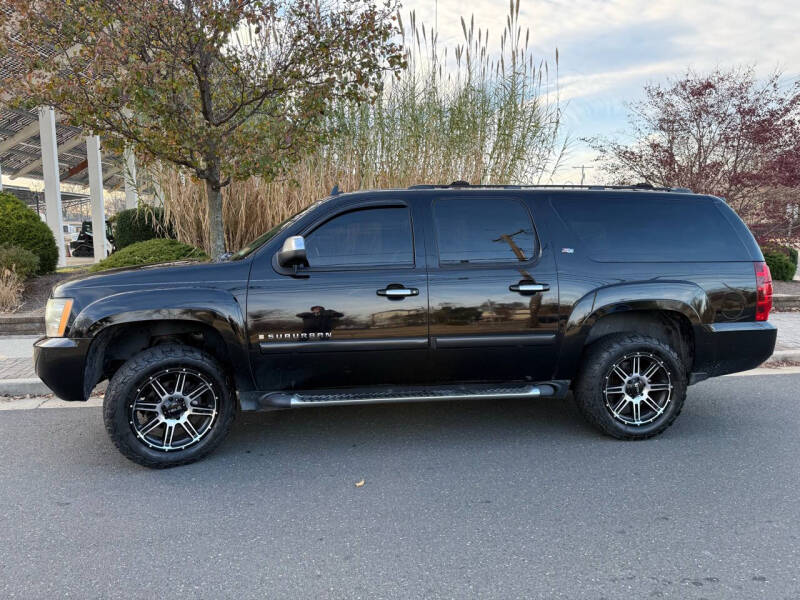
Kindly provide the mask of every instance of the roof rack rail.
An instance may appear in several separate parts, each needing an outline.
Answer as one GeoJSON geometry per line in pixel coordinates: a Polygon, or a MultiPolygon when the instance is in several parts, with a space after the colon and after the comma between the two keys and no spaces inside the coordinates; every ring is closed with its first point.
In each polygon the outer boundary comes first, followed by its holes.
{"type": "Polygon", "coordinates": [[[450,189],[465,188],[488,189],[567,189],[610,190],[631,190],[654,191],[685,193],[692,193],[691,189],[679,187],[655,187],[651,184],[647,183],[639,183],[631,185],[614,185],[592,184],[583,185],[571,184],[540,184],[526,185],[504,184],[470,184],[464,181],[457,181],[450,184],[418,184],[407,187],[411,190],[432,189],[450,189]]]}

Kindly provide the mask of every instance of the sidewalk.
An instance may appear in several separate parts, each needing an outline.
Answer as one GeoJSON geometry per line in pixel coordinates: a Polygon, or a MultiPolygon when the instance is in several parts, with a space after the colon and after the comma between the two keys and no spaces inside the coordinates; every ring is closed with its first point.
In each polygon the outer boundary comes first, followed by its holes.
{"type": "MultiPolygon", "coordinates": [[[[51,393],[35,375],[32,357],[33,353],[32,345],[39,336],[0,336],[0,395],[45,395],[51,393]]],[[[778,327],[778,336],[775,353],[769,362],[791,361],[800,363],[800,312],[779,312],[770,314],[770,322],[778,327]]]]}

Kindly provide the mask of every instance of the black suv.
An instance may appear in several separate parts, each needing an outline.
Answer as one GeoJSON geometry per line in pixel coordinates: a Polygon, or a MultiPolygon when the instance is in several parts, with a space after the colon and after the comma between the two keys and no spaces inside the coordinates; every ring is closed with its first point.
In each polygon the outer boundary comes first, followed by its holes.
{"type": "Polygon", "coordinates": [[[36,372],[61,399],[83,402],[100,380],[111,379],[104,399],[104,419],[111,438],[125,456],[150,468],[184,464],[206,455],[224,439],[236,412],[350,404],[492,398],[563,398],[571,389],[582,414],[598,429],[619,439],[644,439],[664,431],[680,413],[688,386],[709,377],[757,367],[773,353],[777,329],[767,322],[772,300],[771,277],[758,246],[741,219],[719,198],[648,186],[567,188],[451,185],[330,195],[270,231],[224,262],[124,269],[68,281],[55,287],[46,311],[47,336],[35,343],[36,372]]]}

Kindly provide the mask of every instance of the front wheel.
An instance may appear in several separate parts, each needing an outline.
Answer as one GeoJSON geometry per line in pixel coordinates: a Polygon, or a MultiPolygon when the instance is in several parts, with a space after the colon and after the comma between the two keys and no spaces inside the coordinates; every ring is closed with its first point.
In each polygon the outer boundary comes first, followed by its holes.
{"type": "Polygon", "coordinates": [[[620,439],[635,440],[648,438],[660,434],[672,424],[682,409],[686,393],[686,374],[684,365],[675,350],[661,340],[637,334],[616,334],[599,339],[587,349],[574,392],[577,406],[586,420],[604,433],[620,439]]]}
{"type": "Polygon", "coordinates": [[[178,344],[166,344],[146,349],[130,359],[115,373],[106,392],[104,402],[104,421],[110,437],[122,454],[136,463],[153,468],[162,468],[186,464],[199,460],[218,446],[227,434],[235,414],[233,398],[223,370],[215,359],[201,350],[178,344]]]}

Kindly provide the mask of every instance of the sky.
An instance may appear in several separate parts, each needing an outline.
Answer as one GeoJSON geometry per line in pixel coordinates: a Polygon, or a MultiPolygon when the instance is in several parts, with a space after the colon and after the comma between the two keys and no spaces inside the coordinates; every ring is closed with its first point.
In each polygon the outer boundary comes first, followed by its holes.
{"type": "MultiPolygon", "coordinates": [[[[754,67],[758,75],[767,75],[776,70],[783,71],[786,84],[800,78],[800,0],[520,0],[520,26],[531,29],[532,45],[537,56],[553,64],[558,48],[560,98],[566,105],[564,123],[565,131],[573,141],[563,169],[554,177],[557,183],[580,183],[580,170],[571,168],[580,165],[591,166],[595,154],[578,138],[597,135],[621,136],[628,121],[625,103],[641,98],[643,85],[681,75],[689,68],[700,72],[743,65],[754,67]]],[[[452,46],[464,40],[459,17],[475,15],[475,27],[488,28],[491,40],[498,41],[503,30],[508,9],[508,0],[437,0],[415,0],[403,0],[402,15],[414,10],[418,20],[428,24],[438,23],[440,43],[452,46]]],[[[592,170],[586,170],[586,181],[592,181],[592,170]]]]}

